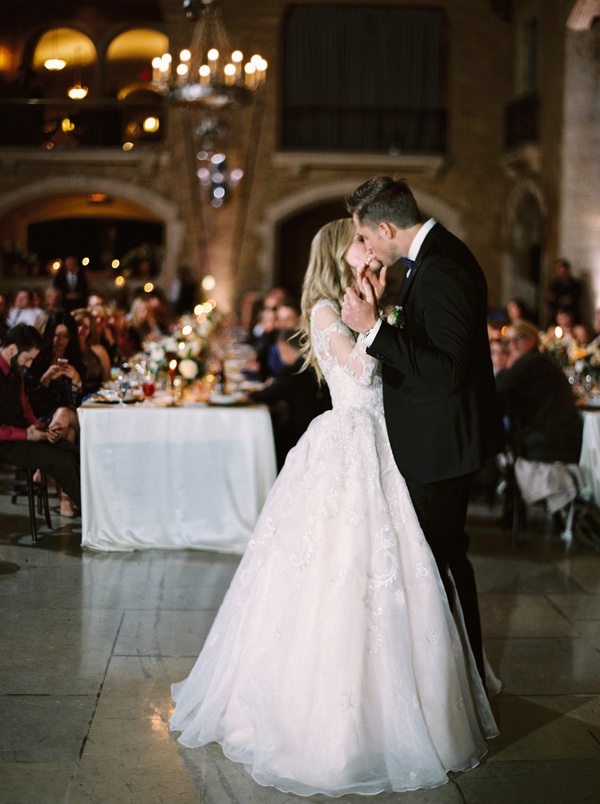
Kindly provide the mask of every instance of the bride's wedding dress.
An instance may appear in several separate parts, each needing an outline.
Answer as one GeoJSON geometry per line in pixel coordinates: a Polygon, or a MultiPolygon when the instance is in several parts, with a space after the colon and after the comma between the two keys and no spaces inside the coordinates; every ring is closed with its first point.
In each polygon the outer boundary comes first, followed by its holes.
{"type": "Polygon", "coordinates": [[[266,502],[255,531],[190,677],[172,687],[175,706],[170,725],[184,745],[194,747],[218,740],[228,758],[243,763],[257,782],[301,795],[371,793],[439,786],[447,780],[447,772],[472,769],[486,752],[486,739],[498,733],[465,638],[450,612],[438,571],[391,453],[383,414],[381,381],[375,360],[366,355],[362,336],[356,341],[331,302],[320,302],[311,314],[312,340],[333,400],[333,409],[315,419],[286,462],[266,502]]]}

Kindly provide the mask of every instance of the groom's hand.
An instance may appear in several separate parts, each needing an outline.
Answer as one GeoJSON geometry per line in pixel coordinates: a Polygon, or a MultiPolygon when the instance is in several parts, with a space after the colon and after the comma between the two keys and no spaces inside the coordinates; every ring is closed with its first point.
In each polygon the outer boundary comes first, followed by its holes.
{"type": "Polygon", "coordinates": [[[365,298],[362,298],[354,288],[349,287],[345,292],[341,315],[342,319],[347,326],[354,331],[360,333],[364,333],[371,329],[376,323],[378,319],[377,297],[373,286],[367,278],[363,277],[361,284],[361,289],[365,298]]]}

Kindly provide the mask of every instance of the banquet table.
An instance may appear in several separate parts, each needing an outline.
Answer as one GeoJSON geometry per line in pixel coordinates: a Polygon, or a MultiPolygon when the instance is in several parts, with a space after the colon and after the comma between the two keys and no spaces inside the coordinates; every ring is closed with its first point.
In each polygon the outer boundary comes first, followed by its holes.
{"type": "Polygon", "coordinates": [[[241,554],[247,545],[266,497],[276,477],[276,464],[271,420],[268,409],[262,406],[220,407],[193,405],[170,407],[125,404],[79,407],[82,487],[82,547],[106,551],[125,551],[148,548],[179,549],[202,549],[241,554]]]}
{"type": "Polygon", "coordinates": [[[590,493],[595,502],[600,506],[600,409],[598,410],[588,410],[583,412],[583,439],[579,465],[584,477],[586,490],[590,493]]]}

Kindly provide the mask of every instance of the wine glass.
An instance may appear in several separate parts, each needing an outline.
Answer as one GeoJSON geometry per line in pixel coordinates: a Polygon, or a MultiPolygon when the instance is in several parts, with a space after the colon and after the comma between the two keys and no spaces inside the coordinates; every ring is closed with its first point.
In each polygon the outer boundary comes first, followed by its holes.
{"type": "Polygon", "coordinates": [[[117,392],[119,399],[119,404],[123,406],[125,397],[129,388],[129,380],[127,376],[123,374],[119,374],[117,381],[117,392]]]}
{"type": "Polygon", "coordinates": [[[151,405],[152,404],[152,398],[154,395],[156,389],[156,385],[154,376],[149,372],[143,375],[142,382],[142,389],[146,402],[151,405]]]}

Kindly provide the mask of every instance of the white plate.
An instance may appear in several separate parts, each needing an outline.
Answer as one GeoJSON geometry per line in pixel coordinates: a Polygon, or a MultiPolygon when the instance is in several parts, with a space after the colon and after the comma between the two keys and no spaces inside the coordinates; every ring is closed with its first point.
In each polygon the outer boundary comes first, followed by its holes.
{"type": "Polygon", "coordinates": [[[208,400],[208,404],[219,405],[234,405],[246,401],[247,398],[244,394],[238,393],[224,395],[222,394],[213,394],[208,400]]]}

